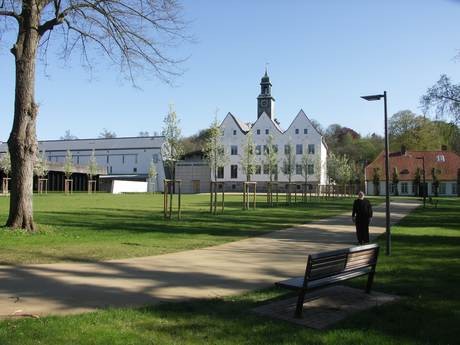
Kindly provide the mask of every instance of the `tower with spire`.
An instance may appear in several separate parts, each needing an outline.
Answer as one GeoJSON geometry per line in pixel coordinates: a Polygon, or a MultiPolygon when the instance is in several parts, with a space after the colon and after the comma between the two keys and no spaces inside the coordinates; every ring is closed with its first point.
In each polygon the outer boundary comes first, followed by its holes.
{"type": "Polygon", "coordinates": [[[272,85],[269,78],[267,68],[266,66],[264,75],[261,79],[261,84],[260,82],[261,90],[260,94],[257,98],[257,110],[258,118],[265,112],[273,121],[275,118],[274,106],[275,100],[271,95],[271,87],[272,85]]]}

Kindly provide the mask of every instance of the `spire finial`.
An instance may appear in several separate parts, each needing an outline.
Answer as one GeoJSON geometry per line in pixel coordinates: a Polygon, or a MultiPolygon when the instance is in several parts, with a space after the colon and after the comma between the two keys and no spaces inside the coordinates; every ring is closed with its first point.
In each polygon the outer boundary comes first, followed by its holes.
{"type": "Polygon", "coordinates": [[[265,64],[265,76],[268,76],[268,67],[269,63],[267,61],[265,64]]]}

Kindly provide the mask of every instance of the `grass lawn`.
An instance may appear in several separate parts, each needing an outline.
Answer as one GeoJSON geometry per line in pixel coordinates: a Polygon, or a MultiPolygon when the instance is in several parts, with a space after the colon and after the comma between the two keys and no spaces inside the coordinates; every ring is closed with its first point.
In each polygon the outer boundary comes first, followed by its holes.
{"type": "MultiPolygon", "coordinates": [[[[61,194],[35,195],[34,199],[35,219],[39,226],[40,231],[35,234],[0,229],[0,264],[37,263],[68,261],[84,261],[146,256],[209,246],[253,236],[349,211],[352,203],[351,199],[314,201],[289,207],[269,208],[265,207],[264,196],[259,195],[259,205],[256,210],[242,211],[241,195],[227,195],[225,214],[214,216],[209,214],[209,195],[186,195],[182,197],[183,212],[181,221],[175,220],[170,221],[164,220],[162,212],[163,202],[163,195],[140,194],[122,195],[75,193],[72,197],[61,194]]],[[[9,203],[9,198],[0,197],[0,224],[5,224],[9,203]]]]}
{"type": "MultiPolygon", "coordinates": [[[[333,330],[317,331],[255,315],[250,312],[250,308],[273,299],[286,297],[286,292],[275,288],[230,298],[174,304],[170,303],[139,309],[115,309],[75,316],[53,317],[38,319],[10,320],[0,322],[0,345],[57,344],[109,344],[113,345],[142,344],[168,345],[173,344],[226,344],[230,345],[251,344],[272,345],[289,344],[351,344],[459,344],[460,306],[459,288],[460,284],[460,201],[456,199],[442,199],[438,208],[418,209],[393,228],[393,253],[392,257],[380,256],[374,289],[403,296],[399,302],[356,314],[336,325],[333,330]]],[[[355,280],[351,285],[363,287],[365,279],[355,280]]],[[[379,242],[384,245],[383,239],[379,242]]]]}

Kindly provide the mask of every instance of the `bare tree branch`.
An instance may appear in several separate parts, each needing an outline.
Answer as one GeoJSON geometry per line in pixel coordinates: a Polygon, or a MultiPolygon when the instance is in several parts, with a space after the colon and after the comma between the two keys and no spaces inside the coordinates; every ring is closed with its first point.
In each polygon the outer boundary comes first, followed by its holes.
{"type": "Polygon", "coordinates": [[[20,16],[16,13],[12,11],[8,11],[0,10],[0,16],[8,16],[14,18],[19,24],[20,18],[20,16]]]}

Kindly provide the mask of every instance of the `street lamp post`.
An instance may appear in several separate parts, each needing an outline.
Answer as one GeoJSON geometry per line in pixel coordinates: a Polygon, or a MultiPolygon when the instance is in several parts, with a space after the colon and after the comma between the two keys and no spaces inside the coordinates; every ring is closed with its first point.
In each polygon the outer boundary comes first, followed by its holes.
{"type": "Polygon", "coordinates": [[[426,205],[426,196],[427,192],[426,179],[425,162],[425,157],[423,156],[421,157],[416,157],[416,159],[418,159],[422,160],[423,179],[423,189],[422,187],[423,195],[423,206],[425,209],[426,205]]]}
{"type": "Polygon", "coordinates": [[[375,95],[362,96],[360,97],[368,101],[376,101],[384,98],[384,124],[385,156],[385,178],[386,213],[386,255],[391,255],[391,239],[390,216],[390,205],[389,182],[389,142],[388,131],[387,108],[387,93],[385,90],[384,93],[375,95]]]}

